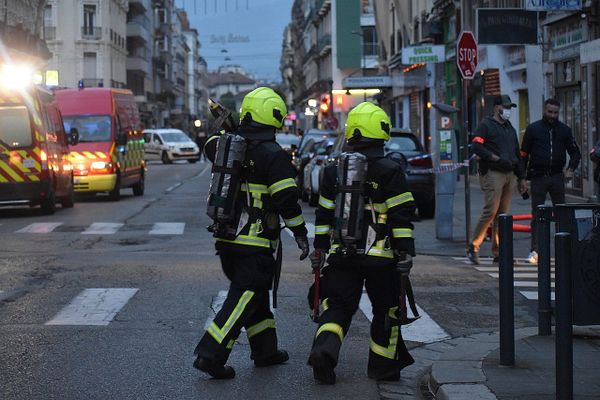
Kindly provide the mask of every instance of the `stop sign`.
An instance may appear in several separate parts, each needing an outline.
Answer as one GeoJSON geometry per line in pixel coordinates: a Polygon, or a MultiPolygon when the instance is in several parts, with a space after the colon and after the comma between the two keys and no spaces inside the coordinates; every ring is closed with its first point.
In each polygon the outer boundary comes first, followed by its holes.
{"type": "Polygon", "coordinates": [[[458,68],[464,80],[465,79],[473,79],[478,62],[478,52],[476,39],[471,31],[462,31],[457,41],[456,58],[458,68]]]}

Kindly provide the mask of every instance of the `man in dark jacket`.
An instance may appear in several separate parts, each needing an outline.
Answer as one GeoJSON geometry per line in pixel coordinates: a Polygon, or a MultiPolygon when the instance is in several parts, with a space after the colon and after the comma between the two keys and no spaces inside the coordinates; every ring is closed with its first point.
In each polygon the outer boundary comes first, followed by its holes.
{"type": "MultiPolygon", "coordinates": [[[[240,127],[235,133],[246,139],[247,147],[244,164],[242,192],[237,198],[236,209],[246,214],[246,218],[239,217],[238,230],[234,237],[223,236],[215,231],[216,247],[225,274],[231,282],[227,296],[222,306],[195,349],[196,359],[193,366],[217,379],[232,379],[235,375],[233,368],[225,364],[241,329],[245,328],[255,366],[264,367],[286,362],[289,357],[286,351],[278,349],[274,316],[270,309],[269,292],[277,267],[273,252],[278,243],[280,230],[279,216],[292,232],[301,251],[301,260],[308,256],[309,247],[304,219],[298,201],[298,193],[295,181],[296,174],[289,156],[275,141],[275,130],[280,129],[287,114],[287,110],[282,98],[269,88],[261,87],[247,94],[242,102],[240,127]]],[[[208,160],[214,160],[218,135],[207,141],[205,149],[208,160]]]]}
{"type": "Polygon", "coordinates": [[[332,164],[326,167],[322,180],[320,197],[316,213],[314,251],[311,255],[312,268],[322,268],[327,252],[329,265],[324,284],[327,288],[327,298],[323,299],[324,311],[320,318],[309,360],[315,379],[326,384],[335,384],[336,376],[334,370],[338,362],[339,352],[365,288],[373,306],[367,373],[370,379],[396,381],[400,379],[400,370],[414,362],[403,341],[401,334],[400,295],[399,272],[408,274],[412,265],[411,257],[415,256],[412,219],[415,208],[414,198],[409,190],[402,167],[398,162],[384,156],[384,144],[388,140],[391,124],[388,116],[382,109],[369,102],[362,102],[349,113],[345,131],[346,140],[351,152],[366,157],[368,165],[364,187],[359,194],[365,198],[365,208],[355,213],[351,208],[357,206],[340,192],[340,182],[347,182],[339,174],[339,166],[332,164]],[[346,223],[343,217],[339,217],[343,211],[344,216],[349,215],[348,226],[360,226],[360,217],[365,222],[355,245],[350,245],[344,240],[340,227],[346,223]]]}
{"type": "MultiPolygon", "coordinates": [[[[513,194],[518,181],[519,190],[522,194],[526,189],[517,136],[516,132],[509,121],[511,109],[516,107],[508,95],[501,95],[494,98],[494,115],[485,118],[473,133],[472,150],[481,159],[479,163],[480,185],[484,195],[484,206],[467,251],[467,256],[472,263],[479,264],[479,248],[484,239],[489,226],[500,214],[508,212],[513,194]]],[[[492,237],[492,251],[495,261],[499,255],[497,224],[494,221],[492,237]]]]}
{"type": "Polygon", "coordinates": [[[600,203],[600,139],[596,144],[592,150],[590,154],[590,160],[595,163],[594,174],[594,179],[596,183],[596,202],[600,203]]]}
{"type": "MultiPolygon", "coordinates": [[[[550,194],[553,205],[564,203],[565,199],[565,180],[573,179],[573,173],[578,166],[581,158],[580,151],[569,127],[558,119],[560,104],[556,99],[547,99],[544,104],[544,111],[542,119],[531,124],[527,128],[523,138],[521,152],[527,171],[527,178],[531,180],[532,215],[536,212],[538,206],[544,203],[547,195],[550,194]],[[571,156],[565,173],[562,172],[566,162],[566,152],[571,156]]],[[[535,219],[532,219],[531,251],[528,257],[528,263],[537,264],[537,236],[535,219]]]]}

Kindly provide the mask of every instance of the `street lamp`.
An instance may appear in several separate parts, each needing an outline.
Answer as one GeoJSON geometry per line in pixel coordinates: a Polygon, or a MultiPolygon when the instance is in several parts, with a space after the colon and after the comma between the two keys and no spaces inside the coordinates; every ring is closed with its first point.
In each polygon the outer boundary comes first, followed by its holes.
{"type": "MultiPolygon", "coordinates": [[[[362,63],[361,68],[362,72],[362,76],[365,77],[366,62],[365,43],[364,37],[364,33],[363,33],[359,31],[352,31],[351,33],[353,34],[361,37],[361,41],[362,49],[361,47],[362,59],[362,63]]],[[[363,94],[363,101],[366,101],[366,91],[364,91],[363,94]]]]}

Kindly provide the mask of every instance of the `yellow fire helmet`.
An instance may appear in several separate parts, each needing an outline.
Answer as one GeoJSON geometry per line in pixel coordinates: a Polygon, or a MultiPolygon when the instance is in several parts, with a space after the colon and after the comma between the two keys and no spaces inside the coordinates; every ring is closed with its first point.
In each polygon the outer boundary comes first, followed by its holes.
{"type": "Polygon", "coordinates": [[[274,127],[278,129],[282,127],[287,114],[287,108],[282,98],[273,89],[266,87],[259,87],[246,95],[243,100],[240,112],[240,122],[245,121],[249,118],[254,122],[274,127]]]}
{"type": "Polygon", "coordinates": [[[345,135],[347,141],[354,140],[359,140],[362,138],[387,141],[390,137],[391,122],[389,117],[384,110],[372,103],[368,102],[363,102],[350,111],[346,124],[345,135]]]}

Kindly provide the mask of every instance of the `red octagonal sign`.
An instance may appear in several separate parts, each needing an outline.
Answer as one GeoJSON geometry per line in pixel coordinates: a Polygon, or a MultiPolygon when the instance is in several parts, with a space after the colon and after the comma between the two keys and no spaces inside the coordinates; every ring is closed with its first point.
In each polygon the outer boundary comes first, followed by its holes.
{"type": "Polygon", "coordinates": [[[457,41],[456,58],[458,68],[464,80],[465,79],[473,79],[478,62],[478,52],[476,39],[471,31],[462,31],[457,41]]]}

